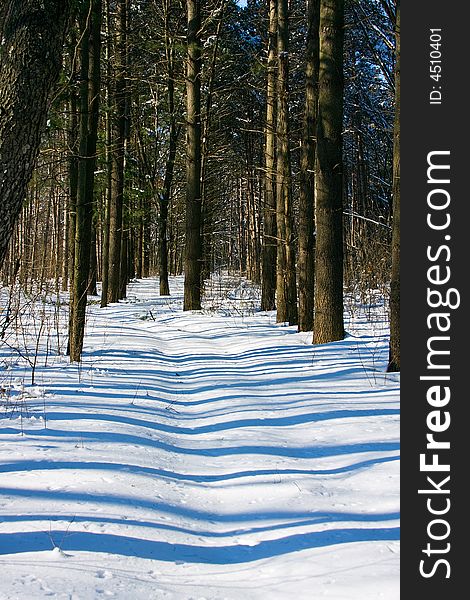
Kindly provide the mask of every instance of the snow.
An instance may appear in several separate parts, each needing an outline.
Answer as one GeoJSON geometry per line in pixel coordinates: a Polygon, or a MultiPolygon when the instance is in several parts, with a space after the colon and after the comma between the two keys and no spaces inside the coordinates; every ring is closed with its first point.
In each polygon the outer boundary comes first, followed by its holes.
{"type": "Polygon", "coordinates": [[[256,311],[257,299],[248,283],[215,280],[203,311],[182,313],[182,278],[171,278],[172,297],[159,298],[156,279],[139,280],[130,286],[128,300],[103,309],[91,304],[82,365],[70,365],[65,356],[39,356],[34,386],[22,361],[8,346],[0,347],[0,382],[3,397],[0,425],[0,559],[2,600],[50,598],[73,600],[117,599],[246,600],[327,598],[337,600],[399,599],[399,375],[385,373],[388,337],[384,304],[347,310],[347,339],[322,346],[311,345],[311,335],[275,322],[275,314],[256,311]]]}

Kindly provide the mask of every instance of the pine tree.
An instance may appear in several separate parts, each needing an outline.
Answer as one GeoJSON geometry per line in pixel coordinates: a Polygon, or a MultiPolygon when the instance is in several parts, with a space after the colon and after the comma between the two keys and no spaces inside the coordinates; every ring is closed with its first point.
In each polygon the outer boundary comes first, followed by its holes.
{"type": "Polygon", "coordinates": [[[80,361],[82,352],[85,326],[87,296],[90,280],[90,269],[94,200],[94,185],[100,97],[100,65],[102,4],[101,0],[92,0],[90,14],[87,9],[83,11],[80,22],[83,32],[81,37],[80,50],[80,132],[75,237],[75,253],[73,283],[71,294],[70,311],[69,351],[71,361],[80,361]]]}
{"type": "Polygon", "coordinates": [[[276,0],[269,0],[269,9],[268,55],[267,64],[266,99],[265,150],[265,175],[264,179],[265,189],[263,219],[264,223],[262,255],[262,287],[261,310],[268,311],[275,309],[277,247],[276,206],[275,159],[276,115],[276,85],[277,63],[277,5],[276,0]]]}
{"type": "Polygon", "coordinates": [[[343,76],[344,0],[321,0],[320,9],[319,101],[318,110],[316,168],[315,188],[316,200],[315,215],[316,223],[315,274],[315,316],[313,342],[317,344],[326,343],[344,338],[343,305],[343,239],[342,216],[343,211],[342,128],[344,83],[343,76]]]}
{"type": "Polygon", "coordinates": [[[278,322],[287,322],[292,325],[297,323],[297,305],[295,251],[292,212],[292,180],[289,127],[289,27],[288,4],[287,0],[277,0],[277,17],[278,25],[277,48],[278,71],[277,86],[277,169],[276,198],[278,247],[277,252],[277,292],[276,297],[278,322]]]}
{"type": "Polygon", "coordinates": [[[298,258],[299,280],[299,331],[311,331],[313,327],[314,295],[314,180],[316,129],[318,94],[319,44],[319,0],[308,0],[307,9],[306,71],[305,92],[305,101],[303,125],[303,137],[301,143],[299,216],[299,254],[298,258]]]}
{"type": "Polygon", "coordinates": [[[168,157],[166,163],[163,185],[163,189],[158,195],[160,212],[159,217],[159,277],[160,295],[170,295],[168,275],[168,214],[172,191],[178,137],[179,133],[175,103],[175,42],[170,29],[170,1],[165,5],[164,24],[165,56],[167,84],[167,93],[169,126],[168,157]]]}
{"type": "Polygon", "coordinates": [[[200,0],[187,0],[187,21],[188,25],[187,40],[186,102],[187,108],[187,155],[186,178],[186,235],[184,268],[185,272],[184,291],[184,310],[201,310],[201,279],[202,257],[201,222],[201,82],[201,42],[200,38],[201,16],[200,0]]]}
{"type": "Polygon", "coordinates": [[[395,106],[393,164],[393,180],[392,184],[393,202],[392,258],[391,288],[390,303],[390,345],[388,371],[400,371],[400,0],[396,0],[396,49],[395,72],[395,106]]]}
{"type": "Polygon", "coordinates": [[[123,285],[124,273],[120,273],[124,267],[122,247],[124,237],[123,233],[124,227],[123,209],[124,205],[124,187],[125,155],[128,132],[127,65],[127,23],[128,17],[127,0],[118,0],[117,5],[117,10],[115,30],[114,59],[115,78],[113,93],[113,120],[111,128],[112,145],[111,158],[111,184],[109,200],[109,239],[108,262],[108,278],[107,282],[108,290],[107,302],[116,302],[126,294],[123,285]]]}

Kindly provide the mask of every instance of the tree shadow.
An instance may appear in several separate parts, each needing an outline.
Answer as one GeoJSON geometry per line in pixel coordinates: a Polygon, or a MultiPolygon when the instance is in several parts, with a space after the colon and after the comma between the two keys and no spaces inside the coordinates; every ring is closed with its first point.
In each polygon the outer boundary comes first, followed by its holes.
{"type": "Polygon", "coordinates": [[[263,541],[253,545],[208,546],[173,543],[102,533],[80,532],[69,532],[62,530],[53,530],[47,533],[41,532],[21,532],[10,534],[0,534],[0,554],[12,554],[52,550],[51,540],[62,540],[61,549],[65,552],[86,552],[103,553],[169,562],[177,561],[198,564],[224,565],[246,563],[309,549],[326,547],[340,544],[364,542],[386,542],[399,540],[399,527],[389,528],[346,528],[296,534],[272,540],[263,541]]]}
{"type": "Polygon", "coordinates": [[[2,473],[13,473],[41,471],[51,471],[72,469],[77,470],[98,470],[118,472],[126,472],[137,475],[163,478],[178,481],[184,481],[195,484],[217,483],[246,478],[275,477],[333,475],[351,472],[371,467],[375,465],[390,462],[398,461],[400,457],[396,455],[369,459],[329,469],[299,469],[291,468],[257,469],[217,474],[204,474],[180,473],[159,468],[119,463],[100,462],[58,461],[43,460],[31,461],[19,461],[1,464],[2,473]]]}

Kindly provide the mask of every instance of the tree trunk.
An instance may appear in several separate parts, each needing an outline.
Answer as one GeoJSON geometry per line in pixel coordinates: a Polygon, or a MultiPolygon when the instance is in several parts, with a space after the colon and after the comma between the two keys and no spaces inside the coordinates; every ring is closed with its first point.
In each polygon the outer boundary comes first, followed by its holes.
{"type": "Polygon", "coordinates": [[[138,209],[139,213],[137,229],[136,258],[136,278],[141,280],[143,271],[143,231],[144,225],[143,208],[145,200],[140,196],[138,203],[138,209]]]}
{"type": "Polygon", "coordinates": [[[102,6],[101,0],[92,0],[90,16],[85,9],[83,16],[84,33],[81,40],[80,105],[80,153],[78,167],[78,189],[76,213],[75,250],[75,266],[72,293],[70,330],[69,335],[70,361],[75,362],[80,361],[83,345],[87,299],[87,293],[89,286],[94,194],[94,176],[96,165],[96,151],[98,132],[100,89],[100,61],[102,6]]]}
{"type": "Polygon", "coordinates": [[[289,72],[288,41],[289,37],[288,22],[288,0],[278,0],[278,38],[277,42],[278,58],[277,115],[277,225],[278,246],[277,267],[277,322],[287,322],[292,325],[297,323],[297,304],[294,238],[292,223],[292,187],[291,164],[289,142],[289,116],[288,93],[289,72]]]}
{"type": "Polygon", "coordinates": [[[393,218],[392,241],[392,262],[390,308],[390,343],[388,371],[400,371],[400,0],[396,1],[396,51],[395,74],[395,101],[393,167],[393,218]]]}
{"type": "Polygon", "coordinates": [[[62,244],[63,242],[62,251],[62,261],[61,284],[61,291],[68,291],[69,265],[69,228],[70,226],[69,199],[67,196],[65,207],[63,213],[63,221],[62,244]]]}
{"type": "Polygon", "coordinates": [[[321,0],[320,9],[320,46],[319,91],[315,189],[316,193],[316,227],[315,270],[315,317],[313,343],[318,344],[326,343],[344,338],[343,305],[343,238],[342,223],[343,201],[342,139],[343,95],[344,91],[343,74],[344,0],[321,0]]]}
{"type": "Polygon", "coordinates": [[[214,43],[206,82],[205,83],[206,92],[204,112],[201,121],[201,134],[202,138],[201,145],[201,216],[203,225],[201,230],[202,240],[202,251],[201,284],[204,285],[204,281],[210,277],[213,266],[213,234],[214,228],[213,209],[210,205],[209,201],[207,168],[209,161],[209,146],[211,126],[211,115],[219,45],[223,22],[225,3],[223,1],[218,18],[214,43]]]}
{"type": "MultiPolygon", "coordinates": [[[[76,92],[73,88],[70,93],[69,112],[70,110],[68,140],[70,153],[68,165],[69,185],[68,210],[69,219],[68,240],[67,250],[68,276],[70,280],[68,287],[70,290],[73,284],[73,280],[75,257],[75,241],[76,219],[76,211],[78,188],[78,156],[79,152],[78,143],[78,101],[76,92]]],[[[73,48],[76,41],[72,38],[73,48]]]]}
{"type": "Polygon", "coordinates": [[[166,15],[165,32],[165,44],[167,67],[167,84],[168,108],[170,119],[169,144],[168,158],[166,165],[163,189],[163,193],[159,194],[159,206],[160,210],[159,221],[159,273],[160,295],[170,295],[168,275],[168,211],[171,198],[175,160],[176,156],[178,131],[175,111],[174,94],[174,67],[175,53],[174,44],[169,34],[169,14],[167,9],[166,15]]]}
{"type": "Polygon", "coordinates": [[[99,306],[106,307],[108,303],[109,287],[109,275],[110,271],[109,260],[110,238],[110,214],[111,200],[112,178],[112,118],[110,112],[110,108],[112,95],[110,82],[112,73],[111,68],[112,43],[111,38],[111,27],[110,0],[106,0],[105,19],[106,43],[105,51],[106,65],[106,102],[107,110],[105,116],[105,136],[106,143],[105,148],[106,162],[107,184],[103,200],[102,246],[101,268],[102,276],[101,301],[99,306]]]}
{"type": "Polygon", "coordinates": [[[121,246],[120,269],[120,278],[119,299],[124,299],[127,295],[127,285],[129,273],[129,260],[128,256],[129,250],[129,229],[125,228],[122,232],[121,246]]]}
{"type": "Polygon", "coordinates": [[[269,0],[269,40],[268,44],[266,112],[265,157],[265,192],[263,216],[264,225],[263,234],[262,263],[262,285],[261,310],[268,311],[275,309],[277,247],[276,206],[275,163],[276,96],[277,50],[277,5],[276,0],[269,0]]]}
{"type": "Polygon", "coordinates": [[[95,296],[98,294],[97,289],[97,273],[98,269],[97,256],[97,243],[96,228],[96,224],[92,218],[91,236],[90,245],[90,267],[89,280],[88,295],[95,296]]]}
{"type": "Polygon", "coordinates": [[[186,75],[187,109],[187,145],[186,178],[186,224],[184,302],[184,310],[201,310],[201,278],[202,256],[201,223],[201,95],[200,87],[201,63],[201,52],[200,29],[201,22],[200,9],[200,0],[187,0],[187,18],[188,22],[187,45],[187,71],[186,75]]]}
{"type": "Polygon", "coordinates": [[[2,43],[0,53],[0,268],[6,253],[8,244],[21,209],[37,157],[42,133],[45,127],[52,90],[61,69],[63,44],[69,21],[70,4],[69,0],[24,0],[20,2],[9,0],[2,7],[2,43]]]}
{"type": "Polygon", "coordinates": [[[149,277],[150,273],[150,211],[148,203],[144,203],[144,213],[143,220],[144,218],[143,229],[143,252],[142,271],[142,275],[144,278],[149,277]]]}
{"type": "Polygon", "coordinates": [[[303,137],[301,145],[299,219],[299,255],[298,259],[299,277],[299,331],[309,331],[313,330],[314,302],[314,180],[315,158],[316,128],[318,93],[319,46],[319,12],[320,0],[308,0],[308,22],[306,52],[306,67],[305,100],[303,131],[303,137]]]}
{"type": "Polygon", "coordinates": [[[109,213],[110,227],[109,238],[108,302],[117,302],[121,296],[122,288],[122,280],[120,270],[123,221],[125,148],[125,143],[127,127],[126,118],[126,100],[127,96],[126,71],[126,52],[127,12],[127,0],[119,0],[117,7],[116,39],[115,48],[115,64],[116,76],[114,96],[115,123],[113,128],[112,159],[112,180],[109,213]]]}
{"type": "Polygon", "coordinates": [[[105,192],[103,203],[102,242],[101,270],[102,274],[101,300],[100,305],[102,308],[107,306],[108,302],[108,293],[109,285],[108,287],[109,275],[109,250],[110,228],[110,190],[111,178],[110,176],[111,172],[110,165],[107,165],[108,179],[108,187],[105,192]]]}

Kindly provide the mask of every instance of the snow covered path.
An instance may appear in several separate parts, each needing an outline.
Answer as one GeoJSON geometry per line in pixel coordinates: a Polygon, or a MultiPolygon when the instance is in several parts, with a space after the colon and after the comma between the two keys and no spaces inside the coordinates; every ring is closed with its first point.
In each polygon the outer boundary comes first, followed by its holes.
{"type": "Polygon", "coordinates": [[[0,528],[1,600],[49,598],[87,600],[105,597],[124,599],[310,599],[323,597],[338,600],[398,599],[399,438],[398,415],[399,378],[383,374],[387,353],[387,336],[380,318],[369,322],[359,313],[349,322],[347,339],[320,347],[311,346],[311,334],[297,334],[295,328],[276,325],[274,315],[217,307],[213,313],[181,313],[181,279],[172,280],[172,298],[158,298],[156,280],[148,279],[131,285],[130,301],[106,308],[90,307],[83,365],[69,365],[63,356],[38,369],[36,386],[23,385],[20,364],[10,366],[11,408],[0,413],[0,528]]]}

